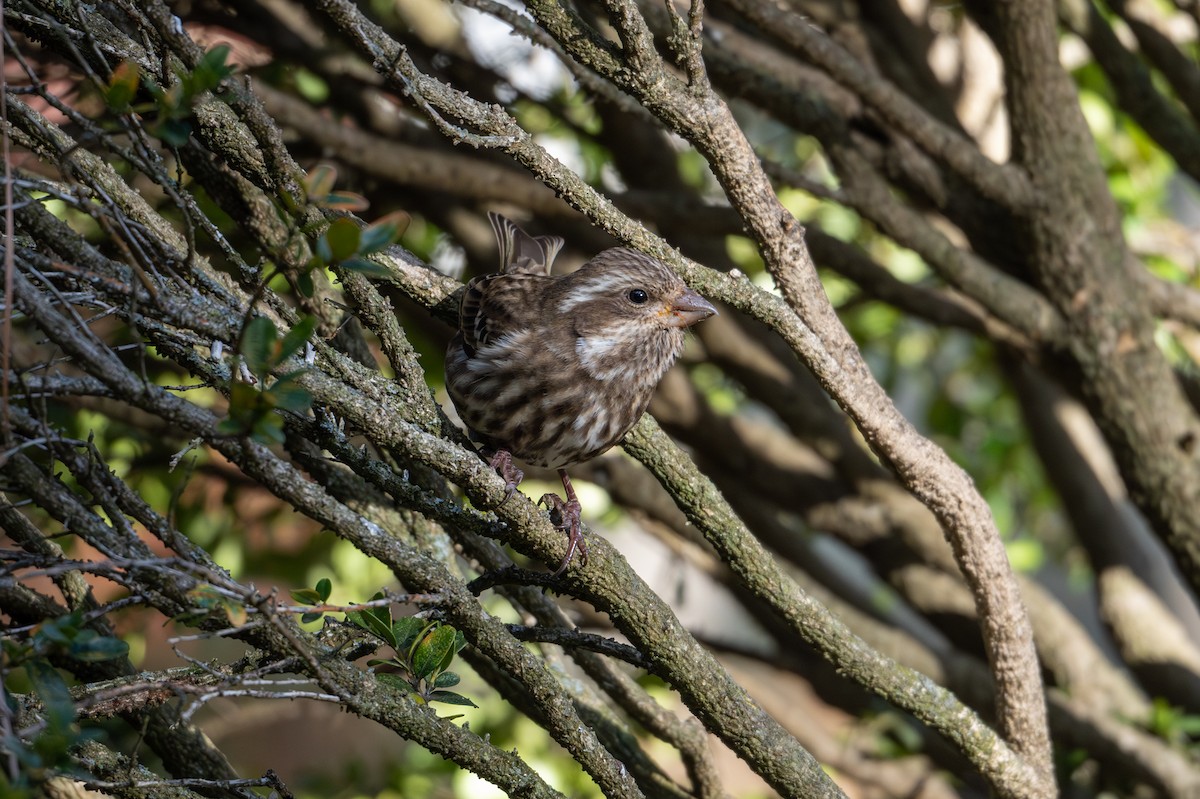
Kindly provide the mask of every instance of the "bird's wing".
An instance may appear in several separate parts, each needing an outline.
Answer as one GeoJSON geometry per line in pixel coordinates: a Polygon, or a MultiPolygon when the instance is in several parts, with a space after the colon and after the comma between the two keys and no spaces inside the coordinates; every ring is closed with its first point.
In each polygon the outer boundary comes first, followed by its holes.
{"type": "Polygon", "coordinates": [[[512,221],[501,215],[490,211],[488,216],[495,235],[501,258],[500,269],[507,274],[526,274],[549,275],[554,259],[564,244],[563,238],[556,236],[530,236],[512,221]]]}
{"type": "Polygon", "coordinates": [[[519,273],[482,276],[469,281],[460,306],[460,325],[468,355],[473,355],[475,350],[499,339],[504,335],[537,328],[541,322],[545,285],[554,279],[546,275],[519,273]]]}

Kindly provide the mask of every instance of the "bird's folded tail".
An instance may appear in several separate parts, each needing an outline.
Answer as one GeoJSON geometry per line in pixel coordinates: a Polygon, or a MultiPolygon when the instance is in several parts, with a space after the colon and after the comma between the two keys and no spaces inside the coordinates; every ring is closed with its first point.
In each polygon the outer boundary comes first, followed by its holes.
{"type": "Polygon", "coordinates": [[[488,216],[496,238],[501,258],[501,272],[508,274],[530,274],[549,275],[554,258],[563,246],[564,240],[557,236],[531,236],[510,220],[496,212],[489,212],[488,216]]]}

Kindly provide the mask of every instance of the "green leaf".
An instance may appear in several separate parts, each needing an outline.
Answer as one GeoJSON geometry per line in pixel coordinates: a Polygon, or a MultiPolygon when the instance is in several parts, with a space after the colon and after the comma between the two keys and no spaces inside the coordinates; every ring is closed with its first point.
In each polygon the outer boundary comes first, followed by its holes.
{"type": "Polygon", "coordinates": [[[250,437],[257,442],[266,445],[280,444],[285,441],[284,424],[282,417],[272,414],[265,414],[258,418],[253,427],[250,437]]]}
{"type": "Polygon", "coordinates": [[[145,75],[144,87],[158,105],[165,102],[166,96],[162,87],[157,84],[151,75],[145,75]]]}
{"type": "Polygon", "coordinates": [[[319,611],[315,611],[301,614],[301,623],[310,623],[318,620],[323,617],[324,613],[319,611]]]}
{"type": "Polygon", "coordinates": [[[308,173],[303,182],[307,198],[311,202],[318,204],[332,191],[337,179],[337,171],[335,167],[329,164],[319,164],[308,173]]]}
{"type": "Polygon", "coordinates": [[[310,371],[308,367],[301,367],[301,368],[290,371],[278,377],[275,383],[294,383],[302,376],[310,371]]]}
{"type": "Polygon", "coordinates": [[[363,229],[358,252],[363,255],[375,253],[384,249],[396,240],[398,231],[394,225],[382,225],[374,224],[363,229]]]}
{"type": "Polygon", "coordinates": [[[129,647],[127,643],[116,638],[100,635],[91,630],[83,630],[69,648],[67,654],[74,659],[83,662],[100,662],[125,657],[129,651],[129,647]]]}
{"type": "Polygon", "coordinates": [[[237,382],[231,386],[230,395],[229,418],[220,423],[221,432],[234,435],[250,433],[262,417],[270,411],[270,404],[264,400],[263,394],[253,387],[245,383],[237,382]]]}
{"type": "Polygon", "coordinates": [[[104,99],[109,110],[116,114],[123,114],[129,111],[131,103],[136,95],[140,81],[140,72],[136,63],[125,59],[113,71],[108,84],[104,90],[104,99]]]}
{"type": "MultiPolygon", "coordinates": [[[[296,288],[300,295],[306,298],[312,298],[314,294],[314,282],[310,272],[303,272],[296,276],[296,288]]],[[[310,269],[313,265],[310,261],[310,269]]]]}
{"type": "Polygon", "coordinates": [[[231,408],[242,412],[255,411],[259,409],[262,404],[260,391],[252,385],[239,381],[232,385],[230,391],[231,397],[230,402],[231,408]]]}
{"type": "Polygon", "coordinates": [[[321,604],[324,600],[319,591],[309,588],[302,589],[294,589],[290,591],[290,595],[297,603],[305,605],[314,605],[321,604]]]}
{"type": "Polygon", "coordinates": [[[465,638],[462,634],[456,630],[450,646],[435,670],[435,672],[443,672],[449,667],[460,648],[459,639],[462,638],[465,643],[465,638]]]}
{"type": "Polygon", "coordinates": [[[406,228],[411,221],[410,215],[402,211],[398,211],[377,220],[362,231],[359,253],[365,255],[381,251],[395,242],[406,228]]]}
{"type": "Polygon", "coordinates": [[[216,88],[224,78],[232,74],[234,70],[231,65],[225,63],[232,49],[227,45],[223,44],[217,46],[206,52],[191,72],[188,82],[191,95],[216,88]]]}
{"type": "Polygon", "coordinates": [[[152,128],[152,132],[165,143],[172,147],[183,147],[189,140],[192,128],[191,123],[185,119],[167,118],[152,128]]]}
{"type": "Polygon", "coordinates": [[[412,687],[404,677],[400,675],[389,673],[378,673],[376,676],[377,681],[388,686],[407,694],[412,691],[412,687]]]}
{"type": "Polygon", "coordinates": [[[440,668],[448,653],[452,656],[456,630],[446,625],[441,625],[425,635],[414,651],[412,658],[413,670],[415,676],[419,679],[424,679],[440,668]]]}
{"type": "Polygon", "coordinates": [[[327,601],[331,595],[332,589],[332,584],[330,578],[321,578],[316,585],[316,591],[320,596],[322,602],[327,601]]]}
{"type": "Polygon", "coordinates": [[[272,321],[266,317],[256,316],[247,323],[242,339],[242,354],[250,371],[261,379],[267,375],[274,364],[273,356],[278,334],[272,321]]]}
{"type": "Polygon", "coordinates": [[[433,683],[434,687],[440,689],[453,687],[459,683],[462,679],[455,672],[444,671],[438,674],[433,683]]]}
{"type": "MultiPolygon", "coordinates": [[[[392,624],[392,615],[390,605],[383,605],[370,608],[368,612],[375,616],[380,622],[386,625],[390,628],[392,624]]],[[[376,592],[371,599],[372,602],[385,599],[383,592],[376,592]]]]}
{"type": "Polygon", "coordinates": [[[326,237],[323,235],[317,239],[315,258],[319,260],[319,265],[323,266],[332,263],[334,260],[331,247],[326,237]]]}
{"type": "Polygon", "coordinates": [[[342,217],[332,222],[323,237],[328,243],[332,262],[339,262],[349,259],[358,253],[361,236],[361,230],[353,220],[347,217],[342,217]]]}
{"type": "Polygon", "coordinates": [[[395,649],[396,641],[390,624],[381,620],[373,612],[349,611],[346,615],[348,620],[389,644],[395,649]]]}
{"type": "Polygon", "coordinates": [[[1195,738],[1200,736],[1200,716],[1193,714],[1179,716],[1176,726],[1179,732],[1191,738],[1195,738]]]}
{"type": "Polygon", "coordinates": [[[351,192],[340,191],[342,192],[331,192],[322,199],[320,206],[332,210],[341,210],[353,213],[357,213],[366,210],[369,206],[369,202],[361,195],[351,192]]]}
{"type": "Polygon", "coordinates": [[[373,261],[367,259],[355,257],[343,261],[341,265],[345,268],[355,272],[361,273],[369,277],[383,278],[388,277],[392,274],[392,271],[373,261]]]}
{"type": "Polygon", "coordinates": [[[274,406],[280,409],[300,413],[306,411],[311,405],[312,399],[311,395],[307,390],[288,381],[277,381],[268,392],[274,406]]]}
{"type": "Polygon", "coordinates": [[[396,650],[400,653],[407,654],[417,639],[432,623],[425,619],[409,616],[395,620],[392,627],[397,642],[396,650]]]}
{"type": "Polygon", "coordinates": [[[293,70],[292,75],[298,93],[313,106],[324,106],[330,94],[330,85],[318,75],[302,67],[293,70]]]}
{"type": "Polygon", "coordinates": [[[428,696],[428,702],[441,702],[449,704],[474,707],[478,707],[475,703],[466,697],[455,692],[447,691],[435,691],[428,696]]]}
{"type": "Polygon", "coordinates": [[[73,723],[75,711],[68,687],[62,675],[46,661],[37,658],[25,664],[25,669],[34,691],[42,701],[45,711],[47,720],[52,728],[61,728],[73,723]]]}
{"type": "Polygon", "coordinates": [[[284,335],[276,356],[276,363],[281,362],[300,350],[312,335],[317,323],[316,317],[310,315],[305,315],[284,335]]]}
{"type": "Polygon", "coordinates": [[[58,618],[43,624],[39,627],[36,636],[57,645],[66,646],[70,644],[72,638],[77,631],[76,626],[78,620],[73,618],[74,614],[58,618]]]}

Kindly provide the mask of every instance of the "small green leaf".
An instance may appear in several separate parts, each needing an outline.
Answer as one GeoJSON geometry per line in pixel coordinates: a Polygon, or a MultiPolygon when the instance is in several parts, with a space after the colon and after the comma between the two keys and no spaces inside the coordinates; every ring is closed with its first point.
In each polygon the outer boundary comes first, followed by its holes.
{"type": "Polygon", "coordinates": [[[322,602],[327,601],[331,595],[332,589],[332,584],[330,578],[321,578],[316,585],[316,591],[320,596],[322,602]]]}
{"type": "Polygon", "coordinates": [[[358,253],[365,255],[381,251],[395,242],[411,222],[411,216],[403,211],[396,211],[380,219],[363,229],[358,253]]]}
{"type": "Polygon", "coordinates": [[[324,599],[317,590],[308,588],[302,589],[294,589],[290,591],[290,595],[297,603],[305,605],[314,605],[321,604],[324,599]]]}
{"type": "Polygon", "coordinates": [[[318,204],[332,191],[337,179],[337,168],[329,164],[318,164],[308,173],[303,182],[308,201],[318,204]]]}
{"type": "Polygon", "coordinates": [[[339,210],[356,213],[366,210],[369,206],[369,202],[361,195],[351,192],[340,191],[327,194],[320,203],[322,207],[332,210],[339,210]]]}
{"type": "Polygon", "coordinates": [[[128,643],[112,637],[100,636],[90,629],[82,632],[92,634],[87,636],[82,635],[77,638],[68,649],[68,655],[76,660],[84,662],[100,662],[125,657],[129,651],[128,643]]]}
{"type": "Polygon", "coordinates": [[[353,220],[347,217],[342,217],[332,222],[323,237],[328,243],[332,262],[338,262],[346,260],[357,254],[361,238],[361,230],[353,220]]]}
{"type": "Polygon", "coordinates": [[[466,697],[455,692],[447,691],[436,691],[428,696],[428,702],[441,702],[449,704],[474,707],[478,707],[475,703],[466,697]]]}
{"type": "Polygon", "coordinates": [[[333,255],[330,243],[324,235],[317,239],[315,258],[319,260],[319,266],[328,265],[334,261],[333,255]]]}
{"type": "Polygon", "coordinates": [[[389,644],[395,649],[396,641],[390,624],[381,620],[372,612],[349,611],[347,615],[347,619],[389,644]]]}
{"type": "Polygon", "coordinates": [[[441,689],[453,687],[461,681],[459,675],[453,672],[445,671],[438,674],[433,683],[434,688],[441,689]]]}
{"type": "Polygon", "coordinates": [[[389,277],[392,273],[390,270],[375,262],[364,258],[355,257],[343,261],[341,265],[345,268],[365,275],[369,277],[375,277],[380,278],[389,277]]]}
{"type": "Polygon", "coordinates": [[[393,632],[397,641],[396,650],[401,653],[408,653],[417,639],[432,623],[427,620],[411,616],[396,619],[392,626],[393,632]]]}
{"type": "Polygon", "coordinates": [[[293,383],[297,382],[299,378],[309,372],[309,367],[301,367],[301,368],[290,371],[278,377],[276,381],[278,383],[293,383]]]}
{"type": "Polygon", "coordinates": [[[140,81],[140,72],[136,63],[125,59],[113,71],[108,84],[104,90],[104,97],[108,109],[115,114],[123,114],[129,111],[130,105],[136,95],[140,81]]]}
{"type": "Polygon", "coordinates": [[[250,371],[261,379],[267,375],[275,363],[274,356],[278,335],[273,322],[266,317],[255,316],[246,326],[242,339],[242,354],[250,371]]]}
{"type": "Polygon", "coordinates": [[[325,80],[316,74],[304,68],[294,69],[292,76],[298,93],[313,106],[324,107],[330,94],[330,86],[325,80]]]}
{"type": "Polygon", "coordinates": [[[280,444],[285,441],[284,424],[282,417],[272,414],[265,414],[256,420],[250,437],[257,442],[266,445],[280,444]]]}
{"type": "Polygon", "coordinates": [[[1177,728],[1179,732],[1191,738],[1195,738],[1200,736],[1200,716],[1193,714],[1189,714],[1180,716],[1177,721],[1177,728]]]}
{"type": "Polygon", "coordinates": [[[151,75],[145,75],[144,87],[154,100],[160,105],[165,102],[166,98],[164,90],[156,83],[151,75]]]}
{"type": "Polygon", "coordinates": [[[77,621],[73,620],[74,613],[70,615],[58,618],[43,624],[38,628],[37,637],[61,646],[68,646],[76,631],[77,621]]]}
{"type": "Polygon", "coordinates": [[[434,673],[445,671],[453,661],[458,650],[456,646],[458,642],[458,638],[463,634],[455,630],[456,633],[451,642],[445,654],[434,671],[434,673]]]}
{"type": "Polygon", "coordinates": [[[231,51],[229,45],[221,44],[206,52],[191,72],[188,87],[192,95],[216,88],[224,78],[233,73],[234,69],[226,61],[231,51]]]}
{"type": "Polygon", "coordinates": [[[311,395],[307,390],[288,381],[278,381],[267,392],[270,396],[272,404],[279,409],[300,413],[306,411],[311,405],[312,399],[311,395]]]}
{"type": "Polygon", "coordinates": [[[407,694],[412,691],[412,687],[404,677],[400,675],[389,673],[378,673],[376,676],[377,681],[393,688],[407,694]]]}
{"type": "MultiPolygon", "coordinates": [[[[390,603],[378,606],[372,606],[368,611],[376,616],[379,620],[391,627],[392,621],[392,616],[390,603]]],[[[382,592],[376,592],[371,598],[370,602],[375,602],[386,598],[382,592]]]]}
{"type": "Polygon", "coordinates": [[[436,671],[443,672],[450,666],[455,656],[466,644],[466,639],[464,634],[460,631],[456,631],[452,647],[446,655],[436,671]]]}
{"type": "Polygon", "coordinates": [[[236,419],[232,417],[220,420],[217,426],[217,432],[223,436],[235,436],[245,432],[246,426],[236,419]]]}
{"type": "MultiPolygon", "coordinates": [[[[314,282],[310,272],[303,272],[296,276],[296,288],[300,295],[306,298],[312,298],[314,294],[314,282]]],[[[310,261],[310,269],[313,266],[312,261],[310,261]]]]}
{"type": "Polygon", "coordinates": [[[392,225],[380,225],[376,224],[363,228],[358,252],[363,255],[371,254],[382,250],[394,242],[397,236],[397,229],[392,225]]]}
{"type": "Polygon", "coordinates": [[[317,323],[316,317],[310,315],[305,315],[283,336],[276,358],[276,362],[281,362],[300,350],[312,335],[317,323]]]}
{"type": "Polygon", "coordinates": [[[48,721],[52,727],[61,728],[70,724],[74,719],[74,707],[67,684],[60,673],[46,661],[38,659],[25,663],[25,670],[35,692],[42,701],[48,721]]]}
{"type": "Polygon", "coordinates": [[[219,429],[223,434],[240,435],[253,433],[265,417],[268,417],[274,400],[246,383],[236,382],[231,387],[230,393],[229,416],[219,424],[219,429]]]}
{"type": "Polygon", "coordinates": [[[322,618],[324,614],[323,612],[309,612],[301,615],[301,622],[306,623],[310,623],[318,620],[322,618]]]}
{"type": "Polygon", "coordinates": [[[240,381],[234,383],[230,389],[231,398],[230,403],[232,408],[245,412],[257,410],[261,404],[261,392],[252,385],[240,381]]]}
{"type": "Polygon", "coordinates": [[[425,635],[414,651],[412,658],[413,670],[415,676],[419,679],[425,679],[439,668],[449,652],[452,656],[456,631],[452,627],[441,625],[425,635]]]}
{"type": "Polygon", "coordinates": [[[172,147],[182,147],[187,144],[191,133],[191,123],[185,119],[167,118],[152,128],[152,132],[165,143],[172,147]]]}

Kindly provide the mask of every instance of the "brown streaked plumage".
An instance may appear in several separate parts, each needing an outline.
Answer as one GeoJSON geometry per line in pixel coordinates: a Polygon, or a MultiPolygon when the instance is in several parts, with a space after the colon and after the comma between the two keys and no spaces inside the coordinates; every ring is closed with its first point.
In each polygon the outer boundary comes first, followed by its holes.
{"type": "Polygon", "coordinates": [[[549,493],[541,499],[558,512],[569,537],[568,552],[556,574],[565,570],[578,547],[587,556],[580,528],[579,504],[565,469],[602,454],[620,441],[645,410],[657,384],[682,351],[685,329],[717,312],[660,261],[629,248],[606,249],[569,275],[550,276],[550,267],[563,242],[559,237],[531,237],[504,216],[489,214],[501,253],[502,272],[470,280],[460,305],[460,329],[449,345],[446,362],[447,389],[462,419],[491,455],[491,464],[505,477],[511,493],[523,476],[512,460],[558,470],[568,500],[549,493]]]}

